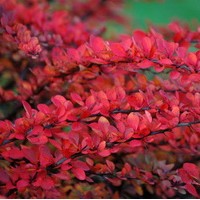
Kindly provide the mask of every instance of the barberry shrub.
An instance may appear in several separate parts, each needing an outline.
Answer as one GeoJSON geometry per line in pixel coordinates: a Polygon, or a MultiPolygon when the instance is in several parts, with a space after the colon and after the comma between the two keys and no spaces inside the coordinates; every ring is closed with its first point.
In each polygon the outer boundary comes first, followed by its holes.
{"type": "Polygon", "coordinates": [[[116,39],[102,39],[105,30],[101,24],[109,19],[122,23],[126,23],[126,18],[120,15],[119,9],[122,5],[122,0],[53,1],[41,0],[0,0],[0,68],[1,74],[0,105],[0,193],[2,198],[153,198],[180,198],[191,197],[200,198],[200,91],[200,29],[192,30],[187,26],[177,22],[173,22],[166,27],[152,27],[146,32],[137,29],[130,35],[123,35],[116,39]]]}

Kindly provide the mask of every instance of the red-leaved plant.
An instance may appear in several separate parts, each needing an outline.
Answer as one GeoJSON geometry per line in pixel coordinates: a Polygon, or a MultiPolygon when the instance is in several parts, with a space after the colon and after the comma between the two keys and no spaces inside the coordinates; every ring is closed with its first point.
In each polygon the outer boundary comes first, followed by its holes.
{"type": "Polygon", "coordinates": [[[145,198],[172,198],[193,197],[200,198],[200,62],[200,29],[193,31],[177,22],[173,22],[166,28],[153,27],[147,32],[140,30],[135,30],[132,35],[123,35],[117,40],[105,40],[102,36],[105,30],[101,24],[110,18],[124,24],[127,20],[116,11],[122,6],[123,0],[90,0],[84,1],[78,0],[68,1],[63,0],[52,2],[45,0],[0,0],[0,69],[1,75],[0,104],[0,195],[4,198],[137,198],[141,196],[145,198]],[[191,52],[191,47],[195,50],[191,52]]]}

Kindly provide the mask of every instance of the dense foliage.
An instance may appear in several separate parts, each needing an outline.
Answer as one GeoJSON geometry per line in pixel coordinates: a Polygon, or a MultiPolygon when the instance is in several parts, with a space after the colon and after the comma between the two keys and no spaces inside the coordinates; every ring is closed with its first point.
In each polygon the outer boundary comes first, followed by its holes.
{"type": "Polygon", "coordinates": [[[174,21],[166,27],[151,27],[149,31],[135,30],[132,35],[121,35],[118,40],[105,40],[102,36],[105,30],[101,23],[109,19],[115,20],[120,23],[126,23],[126,18],[120,15],[119,9],[122,5],[123,0],[91,0],[83,1],[79,0],[67,1],[63,0],[52,2],[41,0],[20,1],[16,0],[0,0],[0,69],[1,75],[0,104],[0,194],[6,198],[119,198],[156,197],[161,198],[200,197],[200,75],[200,29],[192,30],[187,26],[174,21]]]}

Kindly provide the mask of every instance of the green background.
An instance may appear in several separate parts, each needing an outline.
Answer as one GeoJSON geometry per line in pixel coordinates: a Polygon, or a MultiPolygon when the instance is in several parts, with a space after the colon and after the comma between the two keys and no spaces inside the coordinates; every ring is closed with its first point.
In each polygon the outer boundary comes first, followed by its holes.
{"type": "MultiPolygon", "coordinates": [[[[149,24],[160,25],[165,25],[169,23],[174,20],[178,20],[190,24],[191,27],[195,27],[200,21],[200,0],[125,0],[125,5],[123,9],[123,13],[130,18],[132,30],[140,28],[143,29],[147,29],[149,24]]],[[[115,32],[120,33],[129,32],[126,30],[124,28],[116,23],[108,23],[107,29],[112,36],[115,32]]]]}

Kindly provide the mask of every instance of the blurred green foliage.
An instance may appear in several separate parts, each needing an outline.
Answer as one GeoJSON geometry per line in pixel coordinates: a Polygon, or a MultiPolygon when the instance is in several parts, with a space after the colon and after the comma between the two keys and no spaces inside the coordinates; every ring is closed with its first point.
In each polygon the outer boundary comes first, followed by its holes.
{"type": "Polygon", "coordinates": [[[158,25],[162,25],[170,23],[173,20],[180,20],[184,22],[188,22],[190,23],[200,21],[200,0],[159,0],[155,1],[133,0],[126,0],[126,2],[124,10],[125,14],[132,18],[132,23],[134,27],[145,28],[146,28],[148,23],[152,23],[158,25]]]}
{"type": "Polygon", "coordinates": [[[200,22],[200,0],[125,0],[125,4],[123,12],[130,20],[131,24],[131,30],[124,30],[124,28],[116,23],[108,23],[107,29],[109,34],[107,36],[115,35],[118,33],[126,33],[138,28],[143,29],[147,29],[149,25],[153,24],[156,25],[163,25],[169,24],[172,20],[177,20],[188,23],[192,27],[200,22]]]}

